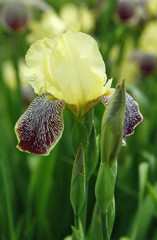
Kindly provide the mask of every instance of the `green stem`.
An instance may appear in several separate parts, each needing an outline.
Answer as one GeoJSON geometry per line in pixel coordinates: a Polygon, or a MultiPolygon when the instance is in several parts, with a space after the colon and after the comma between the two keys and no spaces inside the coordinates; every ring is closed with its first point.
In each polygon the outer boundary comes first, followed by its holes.
{"type": "MultiPolygon", "coordinates": [[[[79,215],[74,215],[74,223],[75,229],[80,230],[79,223],[79,215]]],[[[77,237],[73,231],[72,240],[77,240],[77,237]]]]}
{"type": "Polygon", "coordinates": [[[110,240],[108,229],[108,224],[107,213],[103,214],[101,214],[101,220],[102,230],[103,236],[103,240],[110,240]]]}
{"type": "Polygon", "coordinates": [[[0,165],[1,169],[2,177],[4,185],[5,196],[6,200],[6,204],[7,216],[8,220],[9,236],[10,236],[9,239],[11,240],[15,240],[15,237],[13,227],[13,217],[12,213],[11,204],[9,193],[9,189],[8,184],[6,177],[6,173],[5,172],[4,167],[1,161],[0,160],[0,165]]]}
{"type": "Polygon", "coordinates": [[[86,222],[87,212],[87,208],[88,194],[88,187],[89,183],[90,182],[86,181],[86,188],[85,192],[86,190],[85,201],[83,207],[81,211],[81,221],[83,229],[84,233],[86,229],[86,222]]]}
{"type": "Polygon", "coordinates": [[[133,231],[132,229],[131,239],[134,240],[136,239],[137,234],[140,220],[142,205],[141,201],[138,206],[138,207],[135,220],[134,219],[133,231]]]}
{"type": "Polygon", "coordinates": [[[11,44],[12,46],[12,60],[14,68],[16,73],[17,89],[17,96],[18,112],[19,110],[18,115],[22,114],[21,113],[21,109],[22,99],[21,88],[21,84],[19,74],[19,68],[18,64],[19,58],[18,40],[18,36],[17,38],[16,34],[14,34],[12,40],[11,44]]]}
{"type": "Polygon", "coordinates": [[[79,215],[75,215],[74,218],[74,224],[76,229],[79,229],[79,215]]]}

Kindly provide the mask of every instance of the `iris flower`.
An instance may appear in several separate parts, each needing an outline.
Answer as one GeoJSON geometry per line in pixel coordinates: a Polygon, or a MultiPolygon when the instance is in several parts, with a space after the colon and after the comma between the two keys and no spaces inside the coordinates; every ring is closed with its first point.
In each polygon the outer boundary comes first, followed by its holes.
{"type": "Polygon", "coordinates": [[[95,27],[95,18],[94,11],[93,11],[86,6],[86,4],[81,4],[78,6],[72,3],[66,3],[61,7],[60,12],[60,16],[62,20],[63,20],[67,27],[68,28],[73,29],[76,31],[82,31],[86,33],[89,33],[93,31],[95,27]]]}
{"type": "MultiPolygon", "coordinates": [[[[64,127],[63,118],[63,111],[64,107],[68,108],[76,117],[81,117],[85,114],[98,103],[102,102],[106,107],[114,91],[111,87],[112,80],[107,80],[105,65],[98,48],[97,42],[90,36],[84,33],[71,31],[68,31],[55,37],[48,37],[37,41],[31,46],[26,55],[26,67],[24,73],[26,79],[34,89],[35,93],[39,95],[32,103],[24,114],[19,119],[15,126],[15,131],[19,142],[17,146],[20,150],[41,155],[48,155],[62,136],[64,127]]],[[[126,94],[126,107],[123,142],[125,143],[126,136],[132,133],[135,126],[142,120],[142,116],[139,112],[137,104],[129,94],[126,94]]]]}
{"type": "Polygon", "coordinates": [[[57,14],[56,12],[52,10],[50,11],[46,11],[42,13],[41,18],[40,20],[36,20],[32,21],[28,24],[29,33],[26,38],[27,42],[30,44],[31,44],[37,40],[38,40],[53,34],[58,34],[62,33],[66,30],[66,26],[65,24],[57,14]]]}

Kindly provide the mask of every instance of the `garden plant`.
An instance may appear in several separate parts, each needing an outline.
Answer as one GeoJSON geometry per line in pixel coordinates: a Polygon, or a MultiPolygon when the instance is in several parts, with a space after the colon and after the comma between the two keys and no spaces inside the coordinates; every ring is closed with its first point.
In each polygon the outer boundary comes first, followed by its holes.
{"type": "Polygon", "coordinates": [[[125,0],[59,1],[53,1],[31,0],[27,2],[21,0],[17,1],[0,1],[1,24],[0,29],[0,129],[0,186],[0,239],[7,240],[98,240],[157,240],[157,162],[156,158],[157,150],[156,120],[157,114],[156,96],[157,84],[157,8],[156,1],[125,0]]]}

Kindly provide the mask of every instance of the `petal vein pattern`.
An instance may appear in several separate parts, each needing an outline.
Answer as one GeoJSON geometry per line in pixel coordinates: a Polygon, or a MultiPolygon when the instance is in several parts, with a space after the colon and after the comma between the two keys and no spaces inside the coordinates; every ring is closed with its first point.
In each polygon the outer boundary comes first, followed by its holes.
{"type": "Polygon", "coordinates": [[[43,94],[35,99],[32,103],[28,109],[20,118],[16,124],[15,129],[19,142],[18,146],[17,146],[20,150],[41,155],[48,155],[51,150],[56,144],[62,136],[64,126],[63,124],[62,113],[65,103],[63,100],[49,100],[52,95],[48,94],[43,94]]]}

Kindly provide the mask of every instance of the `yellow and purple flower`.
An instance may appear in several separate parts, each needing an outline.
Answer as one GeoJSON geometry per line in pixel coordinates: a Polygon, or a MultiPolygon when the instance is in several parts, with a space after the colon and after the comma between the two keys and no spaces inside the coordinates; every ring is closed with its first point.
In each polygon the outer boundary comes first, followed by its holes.
{"type": "MultiPolygon", "coordinates": [[[[16,124],[15,129],[19,141],[18,146],[20,150],[42,155],[48,155],[52,148],[54,147],[61,137],[63,132],[64,126],[62,115],[64,107],[68,108],[76,117],[80,117],[84,115],[99,102],[102,102],[106,107],[114,91],[111,87],[112,80],[107,80],[104,62],[98,48],[97,42],[90,36],[84,33],[71,31],[69,31],[54,37],[48,37],[37,41],[31,46],[26,55],[26,67],[24,73],[26,79],[31,85],[39,96],[34,100],[28,109],[20,118],[16,124]]],[[[125,144],[125,135],[130,135],[133,131],[134,127],[142,120],[142,116],[139,111],[137,104],[129,94],[126,94],[126,108],[123,140],[125,144]]]]}

